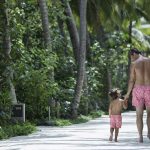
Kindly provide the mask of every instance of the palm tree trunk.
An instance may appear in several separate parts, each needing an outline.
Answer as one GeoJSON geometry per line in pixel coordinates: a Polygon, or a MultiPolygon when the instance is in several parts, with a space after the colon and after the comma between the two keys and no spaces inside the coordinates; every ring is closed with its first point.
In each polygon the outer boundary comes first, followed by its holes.
{"type": "Polygon", "coordinates": [[[80,101],[82,88],[83,86],[84,77],[85,69],[85,61],[86,45],[86,14],[87,0],[80,0],[80,54],[78,67],[77,74],[77,78],[75,90],[75,95],[74,99],[72,103],[72,117],[75,118],[78,116],[78,109],[80,101]]]}
{"type": "Polygon", "coordinates": [[[3,13],[4,17],[4,23],[5,21],[3,28],[4,26],[4,46],[5,54],[7,58],[10,58],[11,46],[10,34],[9,27],[9,26],[8,11],[6,7],[6,5],[7,1],[5,0],[4,1],[4,6],[3,4],[4,8],[3,11],[4,9],[3,13]]]}
{"type": "Polygon", "coordinates": [[[67,18],[66,22],[68,30],[70,35],[71,41],[73,47],[74,55],[76,62],[78,62],[79,56],[79,36],[78,32],[74,19],[71,8],[70,7],[69,2],[64,1],[66,0],[62,0],[60,1],[64,4],[65,10],[65,14],[67,17],[67,18]]]}
{"type": "Polygon", "coordinates": [[[4,73],[6,76],[7,83],[9,84],[10,91],[10,95],[11,101],[13,104],[17,103],[17,101],[15,89],[13,82],[13,74],[14,72],[10,64],[11,64],[11,59],[10,55],[11,49],[11,43],[10,32],[9,23],[8,8],[6,7],[7,5],[7,0],[3,0],[2,2],[1,0],[0,11],[2,13],[3,17],[3,43],[4,55],[5,53],[6,67],[4,73]]]}
{"type": "Polygon", "coordinates": [[[51,48],[51,39],[49,27],[48,11],[47,4],[46,5],[46,0],[38,0],[40,10],[42,23],[43,33],[45,43],[45,47],[47,48],[51,48]]]}

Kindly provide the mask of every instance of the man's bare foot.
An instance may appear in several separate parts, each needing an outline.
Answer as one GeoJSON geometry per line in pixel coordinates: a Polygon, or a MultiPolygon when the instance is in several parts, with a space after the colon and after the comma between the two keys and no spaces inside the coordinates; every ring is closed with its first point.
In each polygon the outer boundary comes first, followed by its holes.
{"type": "Polygon", "coordinates": [[[110,135],[109,140],[110,141],[112,141],[113,138],[112,135],[110,135]]]}
{"type": "Polygon", "coordinates": [[[139,143],[143,143],[143,136],[142,136],[140,137],[139,138],[139,143]]]}

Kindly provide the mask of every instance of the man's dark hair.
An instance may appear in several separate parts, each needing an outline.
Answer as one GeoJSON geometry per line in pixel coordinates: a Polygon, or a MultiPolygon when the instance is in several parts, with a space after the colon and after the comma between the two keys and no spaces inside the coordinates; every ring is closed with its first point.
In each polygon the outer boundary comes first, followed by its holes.
{"type": "Polygon", "coordinates": [[[115,88],[111,90],[110,90],[109,94],[112,99],[113,100],[118,98],[118,94],[120,93],[120,90],[116,88],[115,88]]]}
{"type": "Polygon", "coordinates": [[[141,54],[141,53],[138,49],[134,48],[133,47],[130,51],[130,54],[133,55],[134,53],[137,54],[141,54]]]}

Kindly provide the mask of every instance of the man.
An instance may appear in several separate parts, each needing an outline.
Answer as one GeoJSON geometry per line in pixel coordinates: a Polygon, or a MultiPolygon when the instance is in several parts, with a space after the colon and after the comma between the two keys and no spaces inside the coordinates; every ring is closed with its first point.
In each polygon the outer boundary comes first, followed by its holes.
{"type": "Polygon", "coordinates": [[[142,56],[140,51],[136,49],[131,49],[130,53],[131,59],[131,64],[130,77],[128,85],[128,90],[126,95],[125,96],[125,100],[127,100],[128,99],[131,92],[132,90],[132,105],[135,106],[136,110],[136,122],[139,135],[139,142],[143,143],[143,115],[144,105],[146,106],[147,116],[147,127],[148,131],[147,136],[150,140],[150,58],[144,57],[142,56]]]}

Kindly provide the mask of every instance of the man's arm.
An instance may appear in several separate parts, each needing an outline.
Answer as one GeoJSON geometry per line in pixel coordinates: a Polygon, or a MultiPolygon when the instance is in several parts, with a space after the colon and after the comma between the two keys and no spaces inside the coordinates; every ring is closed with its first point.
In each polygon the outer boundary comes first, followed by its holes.
{"type": "Polygon", "coordinates": [[[127,94],[126,94],[124,99],[127,100],[128,99],[131,92],[135,83],[135,78],[136,80],[135,75],[135,65],[133,64],[131,64],[130,71],[130,77],[128,85],[128,89],[127,94]]]}
{"type": "Polygon", "coordinates": [[[109,109],[109,118],[111,115],[111,104],[110,102],[109,109]]]}

